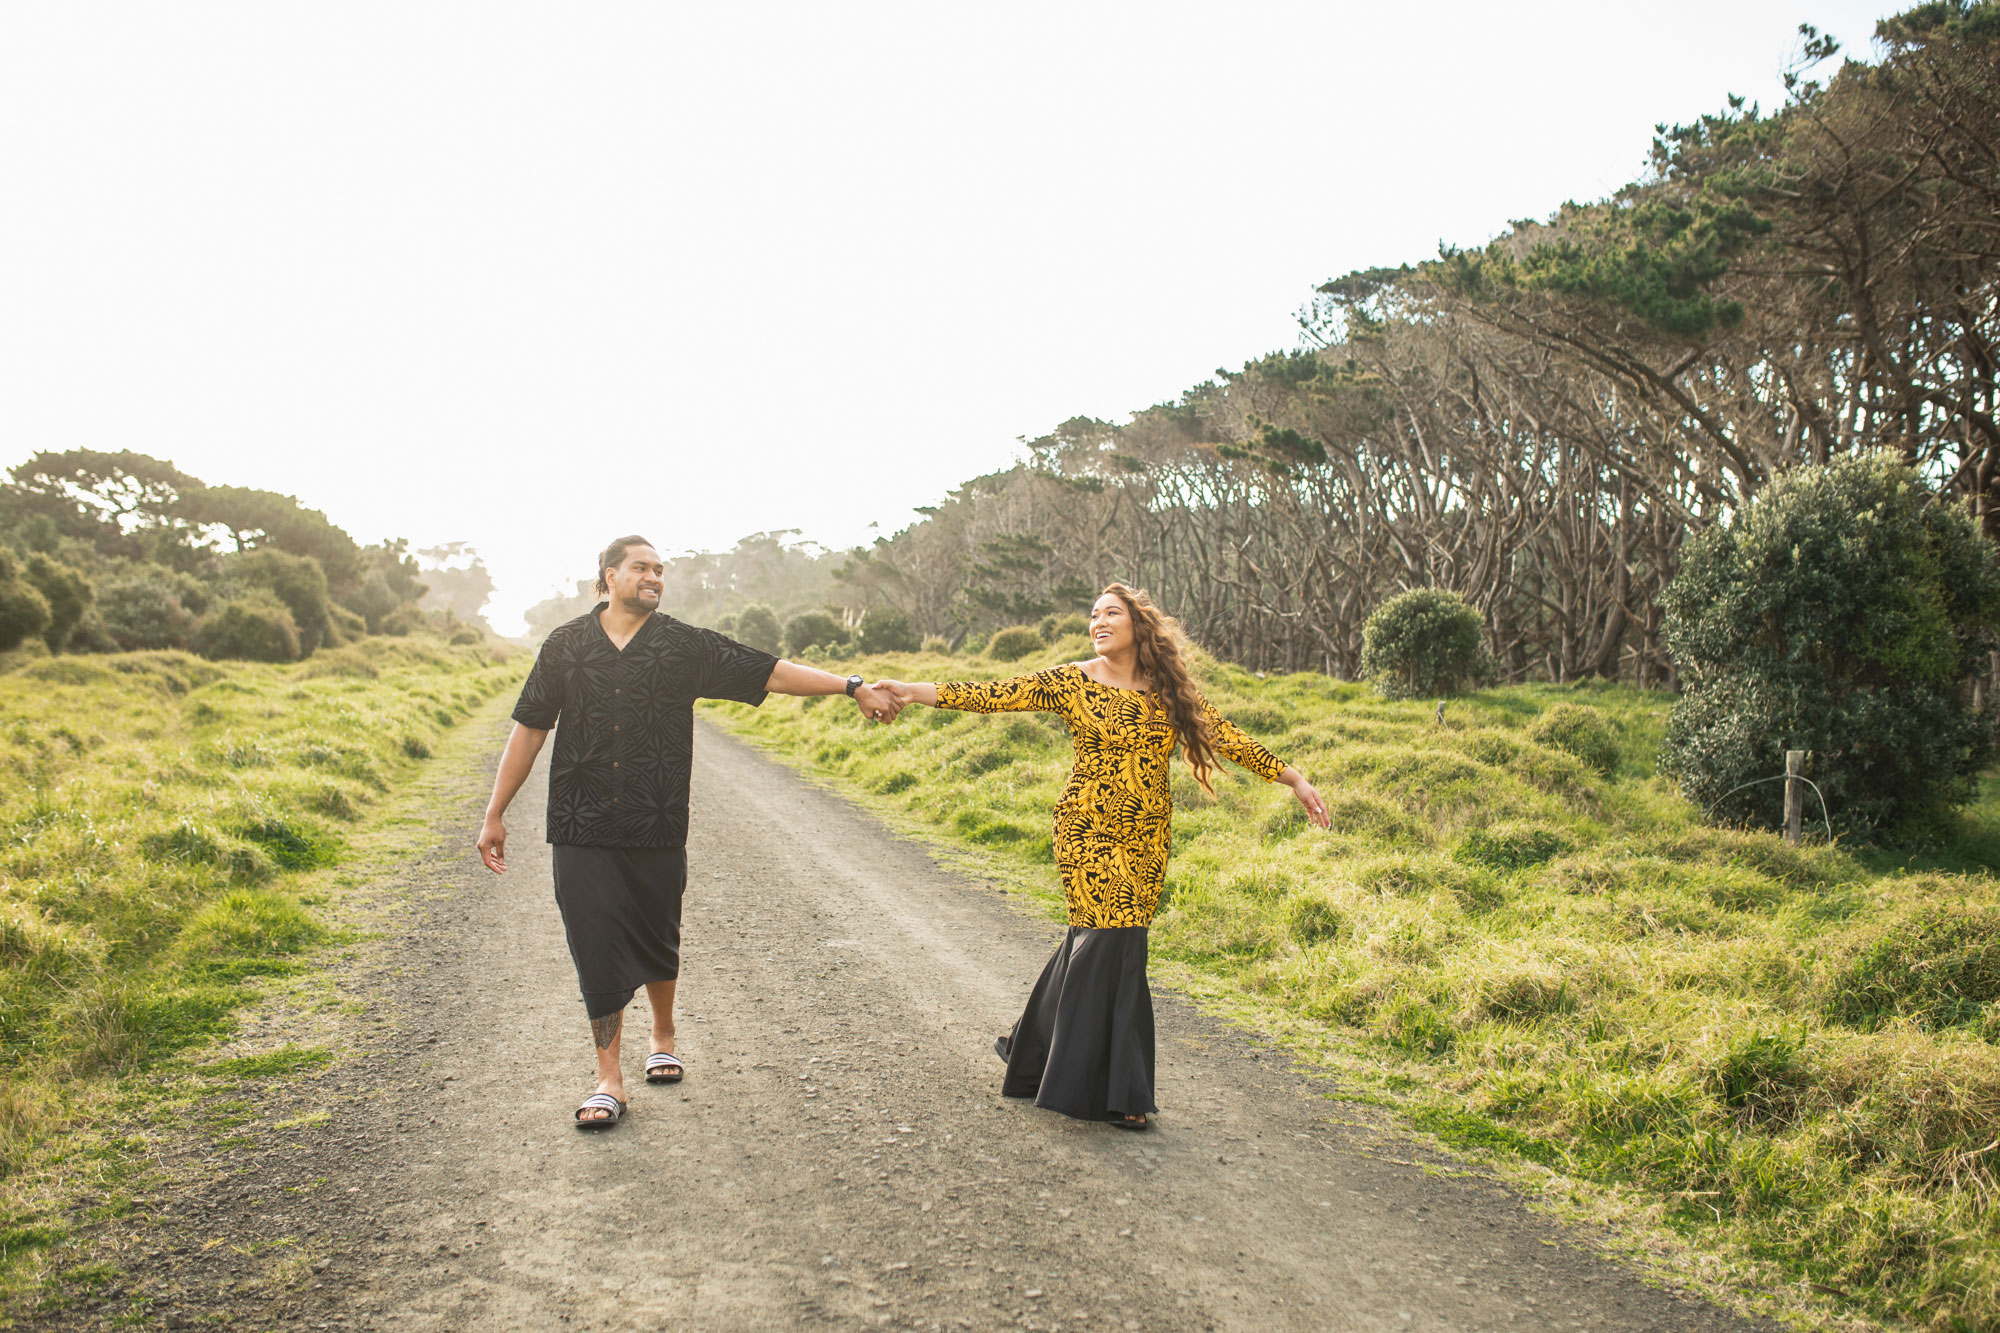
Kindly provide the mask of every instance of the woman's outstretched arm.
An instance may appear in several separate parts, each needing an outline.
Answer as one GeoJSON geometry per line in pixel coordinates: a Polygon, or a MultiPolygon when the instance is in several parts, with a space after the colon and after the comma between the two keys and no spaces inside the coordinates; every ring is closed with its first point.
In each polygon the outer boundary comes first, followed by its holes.
{"type": "Polygon", "coordinates": [[[1203,698],[1202,706],[1211,741],[1216,752],[1268,780],[1278,782],[1290,788],[1312,822],[1322,828],[1330,828],[1330,816],[1324,801],[1310,782],[1299,771],[1277,759],[1267,749],[1219,714],[1207,700],[1203,698]]]}
{"type": "Polygon", "coordinates": [[[877,682],[902,704],[912,703],[970,712],[1034,711],[1065,712],[1066,682],[1061,667],[1028,675],[995,681],[928,683],[910,684],[892,681],[877,682]]]}

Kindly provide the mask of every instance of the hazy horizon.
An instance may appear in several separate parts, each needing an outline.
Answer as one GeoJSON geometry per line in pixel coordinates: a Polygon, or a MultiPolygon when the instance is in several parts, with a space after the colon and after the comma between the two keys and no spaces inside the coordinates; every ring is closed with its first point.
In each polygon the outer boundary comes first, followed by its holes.
{"type": "Polygon", "coordinates": [[[1736,93],[1774,106],[1803,20],[1868,55],[1875,6],[1699,2],[1673,15],[1568,4],[1427,9],[1420,30],[1374,6],[1019,5],[1001,13],[889,4],[860,13],[804,6],[710,12],[457,5],[304,7],[82,5],[10,11],[0,24],[0,102],[14,128],[0,150],[17,202],[1,220],[9,467],[39,449],[137,449],[212,481],[291,492],[364,541],[472,542],[499,584],[488,617],[513,634],[525,606],[573,585],[607,536],[637,529],[668,550],[725,549],[750,532],[789,529],[835,549],[895,531],[965,478],[1007,466],[1029,438],[1076,414],[1116,419],[1296,339],[1292,315],[1326,277],[1487,241],[1510,221],[1607,194],[1639,172],[1656,121],[1689,121],[1736,93]]]}

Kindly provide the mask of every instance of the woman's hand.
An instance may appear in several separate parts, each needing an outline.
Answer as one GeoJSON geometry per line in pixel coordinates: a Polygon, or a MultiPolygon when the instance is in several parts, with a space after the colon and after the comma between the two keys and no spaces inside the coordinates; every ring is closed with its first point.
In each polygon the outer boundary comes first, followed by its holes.
{"type": "Polygon", "coordinates": [[[1291,789],[1312,823],[1324,829],[1330,828],[1330,816],[1323,799],[1311,783],[1304,776],[1288,766],[1281,778],[1291,789]]]}
{"type": "Polygon", "coordinates": [[[916,704],[935,707],[937,703],[937,686],[931,683],[918,683],[914,684],[885,679],[875,682],[876,688],[886,691],[894,698],[898,707],[916,704]]]}

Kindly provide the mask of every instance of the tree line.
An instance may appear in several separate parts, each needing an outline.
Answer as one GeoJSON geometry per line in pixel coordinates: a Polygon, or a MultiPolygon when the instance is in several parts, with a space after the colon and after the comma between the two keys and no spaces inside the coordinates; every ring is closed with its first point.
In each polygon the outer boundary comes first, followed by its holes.
{"type": "MultiPolygon", "coordinates": [[[[1783,105],[1768,113],[1739,99],[1691,124],[1659,127],[1644,174],[1610,198],[1512,224],[1493,242],[1414,265],[1360,270],[1321,284],[1301,312],[1302,347],[1261,357],[1117,424],[1079,417],[1030,442],[1018,466],[966,482],[905,530],[843,555],[800,554],[784,596],[816,599],[853,628],[891,610],[952,643],[1078,608],[1111,577],[1147,586],[1211,650],[1255,668],[1357,675],[1368,614],[1395,594],[1425,586],[1459,593],[1476,608],[1501,679],[1606,677],[1659,686],[1677,681],[1658,602],[1691,535],[1736,513],[1790,467],[1887,450],[1916,471],[1942,503],[1967,507],[1989,537],[2000,536],[1995,340],[2000,338],[2000,2],[1939,0],[1881,21],[1876,61],[1841,59],[1833,41],[1806,27],[1783,105]]],[[[739,609],[734,573],[773,560],[768,543],[678,562],[702,608],[739,609]]]]}
{"type": "Polygon", "coordinates": [[[476,553],[461,543],[415,554],[402,539],[367,546],[292,496],[232,485],[211,485],[162,460],[135,451],[74,450],[39,453],[12,468],[0,486],[0,652],[38,640],[49,653],[189,649],[213,657],[287,662],[366,635],[435,630],[462,642],[479,642],[488,632],[478,613],[493,585],[476,553]],[[417,555],[429,557],[437,567],[425,572],[417,555]]]}

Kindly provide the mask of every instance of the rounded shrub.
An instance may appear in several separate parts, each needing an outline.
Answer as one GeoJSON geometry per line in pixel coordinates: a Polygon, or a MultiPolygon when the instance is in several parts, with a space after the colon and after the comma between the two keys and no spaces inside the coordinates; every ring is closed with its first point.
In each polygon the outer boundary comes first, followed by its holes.
{"type": "Polygon", "coordinates": [[[779,621],[770,607],[757,602],[745,608],[737,617],[733,635],[738,641],[764,652],[776,654],[781,648],[781,631],[779,621]]]}
{"type": "Polygon", "coordinates": [[[1088,618],[1081,613],[1072,612],[1060,615],[1052,614],[1044,617],[1037,627],[1037,631],[1045,643],[1052,644],[1064,638],[1088,633],[1088,618]]]}
{"type": "Polygon", "coordinates": [[[1601,776],[1609,776],[1615,768],[1618,758],[1617,743],[1601,712],[1588,706],[1574,703],[1561,703],[1542,714],[1530,731],[1531,738],[1541,744],[1569,753],[1601,776]]]}
{"type": "Polygon", "coordinates": [[[37,552],[26,560],[21,573],[23,580],[42,594],[50,609],[50,620],[42,635],[50,653],[61,653],[92,602],[92,588],[80,572],[37,552]]]}
{"type": "Polygon", "coordinates": [[[243,590],[265,590],[288,609],[298,630],[301,655],[309,655],[323,643],[336,647],[340,637],[331,616],[327,577],[319,561],[310,556],[293,554],[269,546],[232,556],[225,567],[228,581],[243,590]]]}
{"type": "Polygon", "coordinates": [[[423,612],[414,605],[401,604],[379,618],[377,623],[379,633],[386,636],[402,638],[429,627],[429,621],[423,612]]]}
{"type": "MultiPolygon", "coordinates": [[[[1995,754],[1991,712],[1973,709],[1963,684],[1980,670],[2000,613],[2000,558],[1962,509],[1938,503],[1906,466],[1884,454],[1794,470],[1770,484],[1732,523],[1708,528],[1691,545],[1681,571],[1662,594],[1665,644],[1681,668],[1684,691],[1670,718],[1658,765],[1694,804],[1719,821],[1775,828],[1782,818],[1786,750],[1809,751],[1807,775],[1817,784],[1838,832],[1924,841],[1952,808],[1972,799],[1975,777],[1995,754]]],[[[1809,819],[1821,814],[1816,797],[1807,792],[1809,819]]]]}
{"type": "Polygon", "coordinates": [[[1010,626],[997,631],[987,642],[985,648],[987,655],[999,661],[1015,661],[1034,653],[1038,653],[1047,646],[1038,632],[1029,626],[1010,626]]]}
{"type": "Polygon", "coordinates": [[[1430,587],[1404,593],[1378,606],[1364,623],[1360,673],[1386,697],[1394,699],[1450,696],[1479,681],[1487,672],[1480,615],[1456,593],[1430,587]]]}
{"type": "Polygon", "coordinates": [[[784,634],[785,651],[794,656],[803,655],[809,648],[847,644],[848,634],[837,619],[825,611],[811,610],[796,615],[786,622],[784,634]]]}
{"type": "Polygon", "coordinates": [[[190,640],[192,649],[211,660],[232,659],[272,662],[293,661],[299,657],[299,632],[287,608],[268,595],[252,595],[227,602],[196,625],[190,640]]]}
{"type": "Polygon", "coordinates": [[[916,651],[920,640],[907,613],[892,607],[878,607],[868,611],[863,618],[858,631],[858,646],[866,654],[916,651]]]}
{"type": "Polygon", "coordinates": [[[167,580],[142,574],[109,583],[97,592],[97,610],[105,631],[122,651],[186,648],[193,619],[167,580]]]}
{"type": "Polygon", "coordinates": [[[924,653],[947,656],[952,655],[952,646],[949,640],[942,636],[931,635],[924,638],[921,645],[921,649],[924,653]]]}
{"type": "Polygon", "coordinates": [[[52,623],[51,607],[43,594],[20,577],[20,570],[11,551],[0,546],[0,651],[10,651],[29,638],[43,634],[52,623]]]}

